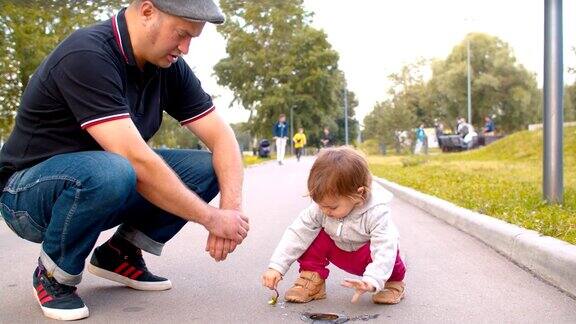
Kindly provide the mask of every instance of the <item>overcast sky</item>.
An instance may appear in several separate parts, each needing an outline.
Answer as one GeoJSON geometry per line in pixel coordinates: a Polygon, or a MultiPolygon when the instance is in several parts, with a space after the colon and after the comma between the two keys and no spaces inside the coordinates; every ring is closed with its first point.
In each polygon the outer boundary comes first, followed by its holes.
{"type": "MultiPolygon", "coordinates": [[[[360,121],[371,111],[375,103],[386,99],[386,90],[389,85],[387,78],[389,74],[398,71],[403,65],[414,62],[421,57],[429,59],[446,57],[457,44],[462,41],[468,32],[482,32],[497,36],[509,44],[519,62],[532,72],[537,74],[538,84],[542,85],[544,0],[357,0],[353,1],[331,0],[305,0],[305,9],[314,13],[313,26],[326,32],[329,41],[340,56],[339,67],[345,72],[349,88],[356,93],[359,103],[356,113],[360,121]]],[[[217,96],[215,103],[221,114],[229,123],[247,121],[248,113],[239,107],[228,108],[233,96],[230,91],[217,85],[212,68],[221,58],[226,57],[225,41],[216,31],[214,25],[208,24],[200,37],[192,42],[186,61],[190,64],[208,92],[217,96]]],[[[564,0],[564,67],[576,66],[576,54],[571,50],[576,44],[576,18],[568,13],[576,13],[576,0],[564,0]]],[[[574,77],[565,72],[565,82],[570,83],[574,82],[574,77]]]]}

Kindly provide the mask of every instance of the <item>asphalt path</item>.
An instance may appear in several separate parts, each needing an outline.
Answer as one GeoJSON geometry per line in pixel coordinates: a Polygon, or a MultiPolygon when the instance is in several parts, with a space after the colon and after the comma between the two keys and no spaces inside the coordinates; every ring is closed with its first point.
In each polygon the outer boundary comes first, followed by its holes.
{"type": "MultiPolygon", "coordinates": [[[[384,323],[576,323],[576,300],[540,280],[477,240],[397,198],[392,201],[393,218],[401,233],[400,247],[407,263],[407,296],[400,304],[392,306],[373,305],[368,294],[356,304],[351,304],[352,291],[339,285],[343,279],[353,277],[334,267],[327,282],[328,299],[304,304],[286,304],[281,297],[278,306],[267,305],[271,292],[261,286],[260,276],[267,267],[269,258],[283,232],[301,210],[309,204],[305,185],[312,158],[305,158],[300,162],[288,159],[282,167],[273,162],[247,168],[245,179],[245,211],[250,218],[251,230],[246,241],[224,262],[214,262],[204,250],[207,233],[200,225],[189,224],[166,246],[162,257],[144,255],[152,272],[171,278],[174,288],[163,292],[148,292],[136,291],[86,273],[78,291],[91,311],[86,323],[273,323],[277,322],[298,323],[308,321],[302,313],[334,313],[351,320],[384,323]]],[[[40,246],[17,238],[4,223],[0,221],[0,323],[34,323],[50,321],[44,318],[32,294],[31,280],[40,246]]],[[[295,263],[279,286],[281,294],[289,288],[298,274],[295,263]]],[[[100,241],[107,239],[113,232],[107,231],[101,235],[100,241]]]]}

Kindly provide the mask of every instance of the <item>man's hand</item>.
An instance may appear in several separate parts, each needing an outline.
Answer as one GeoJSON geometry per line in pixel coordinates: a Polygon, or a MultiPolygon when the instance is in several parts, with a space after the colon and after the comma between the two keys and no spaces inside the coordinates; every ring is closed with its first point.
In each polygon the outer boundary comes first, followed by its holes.
{"type": "Polygon", "coordinates": [[[249,230],[248,218],[239,211],[235,210],[218,209],[216,208],[210,207],[212,212],[208,221],[204,225],[210,234],[225,239],[233,240],[236,244],[241,244],[246,237],[249,230]]]}
{"type": "Polygon", "coordinates": [[[249,229],[248,218],[239,211],[235,210],[219,209],[214,209],[215,213],[212,217],[211,222],[205,225],[209,232],[209,234],[205,250],[218,262],[225,260],[228,254],[233,252],[238,244],[241,244],[243,240],[247,235],[249,229]]]}
{"type": "Polygon", "coordinates": [[[237,245],[235,241],[218,237],[210,233],[208,236],[207,242],[205,250],[209,252],[210,256],[214,258],[217,262],[225,260],[228,254],[232,253],[235,249],[237,245]]]}
{"type": "Polygon", "coordinates": [[[187,124],[186,128],[196,135],[209,149],[213,154],[213,166],[218,180],[220,191],[220,212],[216,212],[213,220],[203,224],[210,232],[207,240],[206,249],[216,261],[223,261],[246,236],[249,229],[247,217],[243,216],[241,211],[242,203],[242,184],[244,167],[236,138],[231,128],[218,113],[211,113],[197,121],[187,124]],[[228,221],[220,219],[221,214],[228,214],[233,216],[228,221]]]}
{"type": "Polygon", "coordinates": [[[360,280],[352,279],[346,279],[342,282],[342,286],[355,289],[355,293],[351,301],[352,303],[356,303],[362,294],[375,291],[375,288],[369,283],[360,280]]]}
{"type": "Polygon", "coordinates": [[[268,269],[262,276],[262,285],[272,290],[277,288],[278,282],[282,280],[282,276],[281,273],[276,270],[272,269],[268,269]]]}

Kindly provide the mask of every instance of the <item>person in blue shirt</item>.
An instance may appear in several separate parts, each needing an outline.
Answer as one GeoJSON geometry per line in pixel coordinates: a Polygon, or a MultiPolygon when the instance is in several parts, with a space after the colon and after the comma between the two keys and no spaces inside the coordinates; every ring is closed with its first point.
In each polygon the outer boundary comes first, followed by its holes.
{"type": "Polygon", "coordinates": [[[279,165],[283,165],[283,161],[285,156],[285,149],[289,131],[287,121],[286,123],[286,118],[285,114],[280,114],[278,120],[273,127],[273,137],[276,143],[277,159],[279,165]]]}
{"type": "Polygon", "coordinates": [[[495,125],[493,120],[488,116],[486,116],[485,119],[485,125],[483,130],[483,134],[486,136],[493,136],[495,132],[495,125]]]}
{"type": "Polygon", "coordinates": [[[420,154],[423,147],[427,138],[424,129],[424,124],[421,124],[416,130],[416,143],[415,147],[414,154],[420,154]]]}

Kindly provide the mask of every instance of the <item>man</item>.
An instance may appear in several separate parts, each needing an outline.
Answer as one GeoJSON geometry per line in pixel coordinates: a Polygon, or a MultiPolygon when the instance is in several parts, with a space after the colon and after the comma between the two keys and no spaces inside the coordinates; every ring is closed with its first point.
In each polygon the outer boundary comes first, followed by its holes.
{"type": "Polygon", "coordinates": [[[273,127],[273,139],[275,139],[276,144],[277,160],[279,165],[283,165],[283,161],[285,156],[285,152],[286,144],[288,136],[288,127],[285,114],[280,114],[278,120],[273,127]]]}
{"type": "Polygon", "coordinates": [[[298,130],[298,133],[294,135],[293,139],[294,143],[294,147],[296,152],[297,161],[300,161],[300,159],[302,155],[304,147],[307,142],[306,135],[304,134],[304,130],[301,126],[298,130]]]}
{"type": "Polygon", "coordinates": [[[330,147],[334,145],[334,140],[332,136],[328,127],[325,127],[322,134],[321,143],[322,148],[325,148],[330,147]]]}
{"type": "Polygon", "coordinates": [[[42,244],[38,265],[32,276],[38,302],[47,317],[64,320],[80,319],[89,316],[88,308],[74,291],[81,280],[85,260],[92,250],[101,231],[120,225],[113,237],[95,250],[88,266],[89,272],[139,290],[163,290],[172,288],[169,280],[152,274],[146,267],[141,250],[160,256],[163,246],[189,221],[202,224],[209,232],[206,250],[218,261],[225,259],[246,236],[249,229],[248,220],[241,210],[242,164],[237,142],[231,129],[214,110],[211,97],[202,90],[200,83],[181,57],[188,52],[191,39],[199,36],[206,22],[223,23],[223,16],[212,0],[136,0],[109,20],[75,32],[60,44],[36,70],[22,96],[14,130],[0,153],[0,188],[4,188],[0,200],[1,212],[8,226],[22,238],[42,244]],[[145,142],[159,129],[163,110],[199,137],[212,152],[187,150],[152,150],[145,142]],[[220,209],[207,204],[221,190],[220,209]]]}

